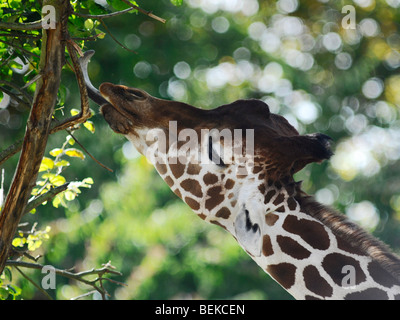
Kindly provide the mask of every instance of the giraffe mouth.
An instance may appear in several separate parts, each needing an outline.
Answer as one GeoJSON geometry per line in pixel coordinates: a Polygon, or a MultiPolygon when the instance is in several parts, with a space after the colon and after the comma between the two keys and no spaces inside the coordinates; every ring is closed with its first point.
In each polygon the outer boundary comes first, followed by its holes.
{"type": "MultiPolygon", "coordinates": [[[[129,114],[123,109],[118,107],[118,103],[113,103],[111,98],[109,94],[107,94],[107,88],[114,85],[107,83],[103,83],[100,87],[100,91],[92,84],[88,74],[88,65],[91,57],[94,55],[95,51],[93,50],[87,50],[83,56],[79,58],[79,62],[83,75],[89,98],[101,107],[100,110],[103,115],[105,119],[109,124],[112,130],[118,133],[127,134],[132,131],[133,123],[128,119],[133,116],[129,114]]],[[[136,94],[139,100],[141,94],[139,90],[136,94]]]]}

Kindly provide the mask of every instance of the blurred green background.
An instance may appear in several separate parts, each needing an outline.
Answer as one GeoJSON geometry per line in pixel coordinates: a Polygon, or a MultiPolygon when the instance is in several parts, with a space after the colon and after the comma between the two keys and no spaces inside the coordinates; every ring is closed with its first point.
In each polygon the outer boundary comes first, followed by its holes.
{"type": "MultiPolygon", "coordinates": [[[[201,108],[212,108],[243,98],[256,98],[264,100],[273,112],[285,116],[300,133],[321,132],[333,137],[335,154],[331,160],[320,165],[310,165],[295,176],[297,180],[303,180],[303,188],[323,203],[335,207],[388,244],[396,251],[400,252],[400,124],[399,119],[400,97],[400,0],[356,0],[352,1],[316,0],[184,0],[182,6],[176,7],[167,0],[146,0],[137,3],[168,21],[163,24],[142,14],[128,14],[104,20],[115,38],[134,53],[119,46],[108,33],[104,39],[85,43],[85,48],[97,51],[88,68],[92,81],[97,86],[105,81],[141,88],[158,97],[186,102],[201,108]],[[344,5],[352,5],[355,10],[355,28],[346,29],[341,25],[348,12],[342,13],[344,5]]],[[[94,183],[91,189],[82,189],[82,195],[69,202],[69,208],[42,206],[35,215],[25,216],[25,221],[38,221],[40,229],[51,225],[50,237],[35,254],[44,253],[40,261],[64,270],[75,266],[76,271],[86,270],[110,261],[124,276],[112,278],[125,283],[127,287],[105,283],[111,299],[290,299],[292,298],[254,263],[227,232],[214,225],[209,225],[191,212],[190,208],[175,196],[143,157],[138,155],[125,138],[111,131],[93,103],[95,134],[83,129],[74,133],[80,142],[99,160],[114,170],[112,174],[99,166],[88,157],[84,160],[72,159],[70,168],[63,172],[68,181],[93,177],[94,183]]],[[[3,98],[0,110],[1,150],[23,135],[27,114],[6,106],[3,98]]],[[[69,299],[87,292],[89,287],[57,276],[57,289],[47,291],[56,299],[69,299]]],[[[66,110],[80,106],[75,78],[71,70],[64,70],[62,79],[66,110]]],[[[23,292],[23,299],[43,298],[27,280],[14,274],[23,292]]],[[[6,191],[11,181],[18,156],[4,164],[6,191]]],[[[67,133],[60,132],[50,137],[48,151],[63,143],[67,133]]],[[[40,283],[41,272],[26,270],[27,274],[40,283]]],[[[92,294],[86,299],[99,298],[92,294]]]]}

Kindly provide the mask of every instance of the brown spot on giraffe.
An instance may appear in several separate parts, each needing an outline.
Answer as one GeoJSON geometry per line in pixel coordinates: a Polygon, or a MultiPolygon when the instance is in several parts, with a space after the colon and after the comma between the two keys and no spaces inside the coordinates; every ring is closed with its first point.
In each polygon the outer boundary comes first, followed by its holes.
{"type": "Polygon", "coordinates": [[[190,163],[189,163],[187,167],[187,171],[186,169],[187,174],[192,175],[197,175],[199,174],[201,170],[201,166],[190,163]]]}
{"type": "Polygon", "coordinates": [[[271,212],[265,215],[265,221],[268,226],[273,226],[279,218],[279,216],[271,212]]]}
{"type": "Polygon", "coordinates": [[[312,292],[316,294],[325,298],[328,297],[332,296],[333,292],[333,289],[325,279],[321,277],[320,273],[316,267],[312,265],[308,265],[303,271],[303,275],[306,288],[310,290],[312,292]]]}
{"type": "Polygon", "coordinates": [[[270,192],[269,190],[265,196],[264,200],[264,204],[266,204],[270,202],[272,198],[276,193],[276,191],[274,190],[270,190],[270,192]]]}
{"type": "Polygon", "coordinates": [[[228,208],[224,207],[220,209],[219,209],[217,213],[216,212],[216,217],[219,217],[224,219],[228,219],[231,214],[230,210],[228,208]]]}
{"type": "Polygon", "coordinates": [[[192,198],[188,197],[185,197],[184,200],[192,209],[196,211],[199,210],[200,206],[199,202],[198,202],[192,198]]]}
{"type": "Polygon", "coordinates": [[[185,170],[185,165],[181,164],[179,161],[179,159],[174,159],[169,165],[171,171],[175,178],[179,178],[180,177],[184,174],[185,170]]]}
{"type": "Polygon", "coordinates": [[[294,285],[295,281],[295,275],[296,267],[292,264],[284,262],[282,263],[273,265],[269,265],[267,266],[266,271],[278,282],[286,289],[288,289],[294,285]]]}
{"type": "Polygon", "coordinates": [[[225,226],[219,222],[215,220],[210,220],[210,223],[217,225],[221,227],[226,230],[227,230],[226,227],[227,226],[225,226]]]}
{"type": "Polygon", "coordinates": [[[210,173],[206,173],[203,178],[204,183],[207,185],[211,185],[215,184],[219,179],[217,178],[219,177],[214,174],[210,173]]]}
{"type": "Polygon", "coordinates": [[[182,181],[181,185],[184,190],[191,193],[193,195],[200,198],[203,196],[202,188],[198,181],[193,179],[187,179],[183,181],[182,181]]]}
{"type": "Polygon", "coordinates": [[[258,186],[258,191],[259,189],[260,193],[264,195],[266,190],[265,184],[263,183],[258,186]]]}
{"type": "Polygon", "coordinates": [[[207,216],[205,214],[201,213],[197,215],[203,220],[205,220],[207,216]]]}
{"type": "Polygon", "coordinates": [[[297,208],[297,204],[296,200],[292,197],[288,198],[287,202],[289,209],[293,211],[294,210],[297,208]]]}
{"type": "Polygon", "coordinates": [[[164,176],[164,181],[169,185],[167,186],[172,187],[174,185],[174,181],[170,176],[166,176],[165,178],[164,176]]]}
{"type": "Polygon", "coordinates": [[[340,286],[347,284],[343,282],[346,273],[344,267],[352,266],[354,273],[355,279],[353,279],[356,286],[366,280],[366,276],[361,267],[359,262],[353,258],[344,255],[339,253],[331,253],[326,256],[322,262],[322,266],[335,283],[340,286]]]}
{"type": "Polygon", "coordinates": [[[232,189],[235,184],[235,181],[231,179],[227,179],[227,181],[225,183],[225,188],[229,190],[232,189]]]}
{"type": "Polygon", "coordinates": [[[252,172],[253,170],[253,174],[256,174],[263,170],[264,169],[260,166],[256,166],[258,165],[254,166],[252,172]]]}
{"type": "Polygon", "coordinates": [[[346,300],[387,300],[388,296],[385,291],[382,290],[377,288],[370,288],[360,292],[356,292],[348,294],[343,298],[346,300]]]}
{"type": "Polygon", "coordinates": [[[282,193],[280,193],[275,199],[273,202],[274,205],[277,206],[281,204],[281,202],[282,204],[285,198],[285,195],[282,193]]]}
{"type": "Polygon", "coordinates": [[[314,248],[321,250],[325,250],[329,248],[330,244],[329,236],[321,223],[314,221],[303,219],[299,219],[293,215],[288,215],[285,220],[283,224],[283,228],[287,231],[294,234],[298,235],[306,242],[314,248]]]}
{"type": "Polygon", "coordinates": [[[375,281],[379,284],[385,287],[389,288],[393,286],[394,285],[400,285],[399,281],[397,280],[385,270],[383,269],[381,265],[374,261],[373,261],[368,264],[368,271],[370,275],[373,279],[375,281]]]}
{"type": "Polygon", "coordinates": [[[222,202],[225,198],[223,194],[221,194],[222,190],[221,186],[216,186],[208,189],[207,194],[209,198],[205,201],[205,207],[210,211],[222,202]]]}
{"type": "Polygon", "coordinates": [[[167,168],[166,164],[161,163],[157,162],[156,162],[155,166],[159,173],[162,175],[166,174],[167,170],[167,168]]]}
{"type": "Polygon", "coordinates": [[[179,189],[175,189],[173,192],[180,198],[182,198],[182,195],[179,189]]]}
{"type": "Polygon", "coordinates": [[[264,235],[263,237],[262,252],[264,256],[269,256],[273,254],[274,253],[271,241],[271,239],[268,235],[264,235]]]}
{"type": "Polygon", "coordinates": [[[294,240],[291,238],[284,236],[277,235],[277,242],[279,245],[282,251],[283,252],[296,259],[303,259],[308,258],[311,254],[311,252],[299,244],[294,240]]]}

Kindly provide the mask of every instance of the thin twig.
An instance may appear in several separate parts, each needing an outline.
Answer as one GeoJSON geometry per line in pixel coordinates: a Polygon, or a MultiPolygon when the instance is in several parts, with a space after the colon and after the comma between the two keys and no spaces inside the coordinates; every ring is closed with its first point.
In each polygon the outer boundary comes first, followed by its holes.
{"type": "Polygon", "coordinates": [[[150,17],[163,23],[165,23],[166,19],[161,18],[155,15],[150,11],[148,11],[137,6],[127,1],[121,0],[123,1],[131,7],[120,11],[114,12],[108,14],[96,15],[84,14],[76,12],[72,13],[75,15],[85,18],[98,19],[102,19],[117,16],[128,12],[134,10],[136,10],[150,17]]]}
{"type": "Polygon", "coordinates": [[[41,37],[40,35],[36,35],[21,33],[13,33],[9,32],[11,33],[0,33],[0,36],[8,37],[19,38],[27,38],[36,39],[40,39],[41,37]]]}
{"type": "Polygon", "coordinates": [[[20,151],[22,147],[23,139],[21,139],[19,140],[7,148],[0,152],[0,166],[4,163],[15,154],[19,152],[20,151]]]}
{"type": "Polygon", "coordinates": [[[99,161],[93,156],[91,154],[77,139],[72,133],[73,132],[69,129],[66,129],[66,130],[75,141],[83,150],[89,157],[102,167],[109,171],[109,172],[113,172],[113,170],[109,168],[105,165],[103,164],[99,161]]]}
{"type": "Polygon", "coordinates": [[[58,194],[66,190],[67,190],[69,183],[66,183],[62,185],[54,188],[52,188],[47,192],[39,196],[27,204],[26,211],[27,214],[29,212],[40,205],[44,202],[49,200],[53,198],[58,194]]]}
{"type": "Polygon", "coordinates": [[[32,102],[32,97],[21,88],[16,85],[15,84],[5,80],[0,80],[0,85],[3,85],[8,86],[17,91],[25,98],[26,102],[30,105],[32,102]]]}
{"type": "Polygon", "coordinates": [[[121,15],[133,10],[137,10],[134,8],[128,8],[123,10],[115,12],[114,12],[107,14],[98,15],[84,14],[77,12],[73,12],[73,16],[74,15],[85,18],[96,19],[102,19],[116,16],[121,15]]]}
{"type": "Polygon", "coordinates": [[[111,32],[102,19],[99,19],[100,22],[106,30],[113,40],[123,48],[126,50],[134,53],[137,54],[137,52],[128,48],[116,39],[111,32]]]}
{"type": "Polygon", "coordinates": [[[86,85],[84,79],[83,73],[76,55],[76,49],[74,45],[75,44],[71,39],[66,42],[67,49],[72,61],[74,70],[78,85],[80,93],[81,99],[81,111],[79,115],[82,117],[83,123],[88,119],[90,115],[89,102],[86,85]]]}
{"type": "Polygon", "coordinates": [[[19,46],[17,46],[7,41],[3,40],[0,39],[0,42],[2,42],[6,44],[11,47],[15,48],[23,52],[27,55],[30,55],[40,59],[40,56],[34,53],[19,46]]]}
{"type": "Polygon", "coordinates": [[[166,19],[161,18],[155,15],[150,11],[145,10],[129,2],[129,0],[121,0],[125,3],[131,7],[148,16],[163,23],[167,22],[166,21],[166,19]]]}
{"type": "Polygon", "coordinates": [[[30,282],[44,295],[50,300],[53,300],[53,298],[41,287],[29,277],[16,266],[15,265],[16,270],[26,279],[30,282]]]}
{"type": "Polygon", "coordinates": [[[93,290],[88,292],[78,296],[70,299],[71,300],[77,300],[81,298],[83,298],[87,296],[91,295],[99,291],[96,290],[93,290]]]}
{"type": "Polygon", "coordinates": [[[4,87],[0,86],[0,91],[1,91],[9,96],[14,100],[25,109],[28,111],[30,110],[30,104],[27,103],[19,97],[18,96],[18,95],[9,90],[4,87]]]}
{"type": "MultiPolygon", "coordinates": [[[[99,286],[95,283],[110,279],[102,277],[106,274],[112,274],[120,276],[123,274],[118,271],[115,271],[113,266],[109,263],[104,264],[102,268],[88,270],[76,273],[65,270],[54,268],[54,272],[58,275],[63,277],[81,282],[93,288],[103,296],[103,300],[108,293],[103,287],[101,283],[101,286],[99,286]],[[91,275],[98,275],[94,280],[88,280],[83,277],[90,276],[91,275]]],[[[17,268],[21,267],[33,269],[42,270],[44,265],[38,263],[34,263],[15,260],[8,260],[5,265],[17,268]]],[[[41,289],[35,283],[30,280],[38,289],[41,289]]],[[[125,285],[125,284],[113,281],[118,284],[125,285]]]]}

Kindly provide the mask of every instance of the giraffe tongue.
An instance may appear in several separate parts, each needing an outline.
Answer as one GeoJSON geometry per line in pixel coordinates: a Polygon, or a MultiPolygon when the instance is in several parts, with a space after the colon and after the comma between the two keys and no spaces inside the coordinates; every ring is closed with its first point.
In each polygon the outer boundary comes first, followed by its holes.
{"type": "Polygon", "coordinates": [[[93,50],[89,50],[85,52],[83,56],[79,58],[79,63],[81,67],[83,73],[84,79],[88,93],[89,98],[95,102],[96,104],[100,105],[100,106],[108,103],[102,96],[99,91],[99,90],[94,87],[91,82],[88,73],[88,65],[90,58],[94,55],[95,51],[93,50]]]}

